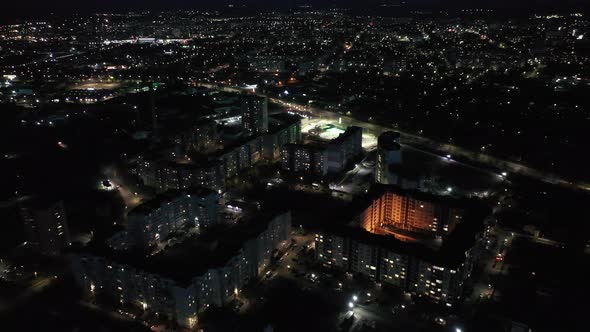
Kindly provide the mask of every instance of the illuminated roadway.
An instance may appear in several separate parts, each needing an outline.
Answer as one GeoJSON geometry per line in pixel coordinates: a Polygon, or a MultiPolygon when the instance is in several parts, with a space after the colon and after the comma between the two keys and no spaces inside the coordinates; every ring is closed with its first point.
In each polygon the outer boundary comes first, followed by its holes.
{"type": "MultiPolygon", "coordinates": [[[[297,111],[309,113],[314,117],[330,121],[343,127],[352,126],[356,126],[363,127],[365,131],[377,136],[386,131],[394,130],[402,134],[403,143],[419,150],[425,149],[438,152],[443,156],[450,154],[455,162],[458,156],[459,158],[496,169],[500,172],[507,172],[527,176],[547,183],[559,185],[573,189],[578,189],[590,191],[590,184],[585,182],[568,180],[558,175],[542,171],[514,162],[503,160],[499,158],[485,154],[468,150],[451,144],[438,142],[426,137],[407,132],[394,128],[384,126],[373,123],[361,121],[348,116],[343,115],[315,107],[284,100],[279,98],[269,97],[269,101],[297,111]]],[[[200,83],[201,86],[228,92],[243,92],[247,90],[237,87],[224,85],[200,83]]],[[[480,169],[485,169],[472,165],[468,165],[480,169]]]]}

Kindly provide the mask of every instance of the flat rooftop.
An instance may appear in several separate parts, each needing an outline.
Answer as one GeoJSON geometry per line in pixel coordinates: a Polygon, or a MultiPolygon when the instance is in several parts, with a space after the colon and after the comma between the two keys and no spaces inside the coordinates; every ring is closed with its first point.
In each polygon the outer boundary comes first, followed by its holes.
{"type": "Polygon", "coordinates": [[[205,197],[211,195],[216,195],[217,193],[210,189],[202,187],[192,187],[182,190],[170,190],[163,193],[159,194],[152,199],[144,203],[139,205],[130,211],[128,215],[146,215],[157,209],[165,203],[172,201],[181,195],[186,194],[197,197],[205,197]]]}
{"type": "Polygon", "coordinates": [[[465,256],[465,252],[473,247],[476,241],[476,235],[483,230],[483,222],[487,214],[480,210],[479,213],[469,214],[456,228],[454,232],[442,241],[442,245],[437,249],[419,242],[408,242],[396,239],[393,235],[384,235],[374,234],[367,231],[360,227],[348,226],[335,227],[327,226],[322,227],[316,230],[331,234],[350,238],[356,241],[389,250],[396,253],[416,257],[433,264],[451,268],[456,268],[464,262],[465,256]]]}
{"type": "Polygon", "coordinates": [[[284,210],[278,210],[264,212],[247,222],[235,225],[222,224],[212,228],[203,234],[194,236],[178,244],[168,248],[153,256],[148,256],[145,252],[133,251],[115,251],[111,249],[104,243],[92,243],[80,250],[77,254],[97,256],[121,264],[127,265],[142,271],[159,275],[173,280],[185,286],[191,283],[192,279],[201,275],[210,269],[222,267],[242,249],[247,241],[255,238],[265,230],[274,218],[290,211],[284,210]]]}
{"type": "Polygon", "coordinates": [[[393,185],[376,185],[362,201],[358,203],[358,215],[373,201],[387,192],[391,192],[418,199],[457,208],[462,208],[464,212],[462,220],[456,227],[452,233],[446,236],[438,246],[433,246],[424,241],[414,241],[410,242],[399,240],[393,235],[382,235],[369,232],[359,226],[329,225],[319,226],[316,230],[332,234],[347,237],[359,242],[377,246],[398,253],[417,257],[431,263],[447,267],[456,267],[464,261],[466,251],[475,245],[477,234],[484,230],[484,220],[490,215],[491,209],[482,201],[478,199],[457,199],[450,196],[438,196],[413,190],[405,190],[393,185]]]}
{"type": "Polygon", "coordinates": [[[362,127],[354,126],[350,126],[341,134],[337,137],[330,141],[330,144],[339,144],[347,140],[348,138],[356,133],[360,133],[362,136],[363,129],[362,127]]]}

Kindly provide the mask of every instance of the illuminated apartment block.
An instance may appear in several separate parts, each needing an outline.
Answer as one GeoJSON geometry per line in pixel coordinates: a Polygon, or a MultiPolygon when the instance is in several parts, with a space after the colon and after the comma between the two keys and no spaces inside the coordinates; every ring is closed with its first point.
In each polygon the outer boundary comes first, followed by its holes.
{"type": "Polygon", "coordinates": [[[296,144],[288,144],[283,147],[281,154],[281,161],[282,169],[288,171],[295,173],[315,175],[322,176],[327,174],[327,154],[325,148],[310,145],[296,144]]]}
{"type": "Polygon", "coordinates": [[[391,186],[376,186],[368,196],[365,210],[360,213],[356,227],[350,224],[346,226],[328,226],[318,229],[315,236],[316,257],[323,265],[366,276],[378,282],[383,282],[398,286],[405,291],[418,296],[425,296],[437,302],[445,303],[450,306],[462,297],[465,280],[470,277],[478,246],[478,239],[482,237],[489,210],[478,201],[458,201],[446,196],[440,197],[412,191],[407,191],[391,186]]]}
{"type": "Polygon", "coordinates": [[[274,115],[270,118],[269,127],[269,132],[263,136],[263,156],[268,159],[275,159],[280,158],[282,147],[287,144],[291,144],[298,143],[301,139],[301,118],[298,116],[282,113],[280,114],[274,115]]]}
{"type": "Polygon", "coordinates": [[[451,305],[461,298],[465,279],[470,276],[473,257],[472,250],[469,246],[463,251],[447,256],[447,253],[428,249],[415,244],[398,241],[392,236],[372,234],[361,229],[348,227],[344,229],[316,232],[315,238],[316,258],[326,266],[354,273],[361,274],[377,282],[383,282],[398,286],[404,291],[417,295],[425,296],[433,300],[451,305]]]}
{"type": "Polygon", "coordinates": [[[160,192],[164,192],[170,190],[179,190],[188,188],[194,186],[200,186],[219,191],[225,190],[225,178],[224,165],[219,160],[193,162],[179,163],[162,159],[139,156],[137,162],[135,172],[145,185],[152,187],[160,192]]]}
{"type": "Polygon", "coordinates": [[[275,249],[285,248],[290,243],[291,215],[289,211],[264,214],[245,224],[214,229],[205,234],[187,239],[183,242],[151,256],[129,252],[114,252],[102,244],[93,244],[72,255],[72,271],[77,284],[89,298],[107,296],[119,302],[121,306],[133,306],[153,313],[157,313],[163,318],[174,321],[183,328],[192,328],[197,324],[200,314],[207,308],[224,305],[234,296],[239,295],[246,284],[258,278],[266,272],[271,263],[275,249]]]}
{"type": "Polygon", "coordinates": [[[385,187],[385,190],[378,193],[372,200],[369,206],[361,215],[361,225],[368,231],[374,233],[397,233],[408,235],[416,233],[425,234],[435,237],[443,237],[451,233],[461,221],[464,213],[459,204],[443,197],[439,197],[414,191],[407,191],[393,186],[385,187]]]}
{"type": "Polygon", "coordinates": [[[136,207],[129,212],[127,230],[128,246],[146,248],[157,245],[168,238],[170,234],[176,233],[197,232],[217,224],[218,220],[218,205],[219,197],[218,193],[210,189],[193,187],[182,191],[172,190],[159,195],[147,202],[136,207]]]}
{"type": "Polygon", "coordinates": [[[251,135],[262,134],[268,132],[268,99],[265,97],[254,95],[245,95],[241,97],[242,128],[251,135]]]}

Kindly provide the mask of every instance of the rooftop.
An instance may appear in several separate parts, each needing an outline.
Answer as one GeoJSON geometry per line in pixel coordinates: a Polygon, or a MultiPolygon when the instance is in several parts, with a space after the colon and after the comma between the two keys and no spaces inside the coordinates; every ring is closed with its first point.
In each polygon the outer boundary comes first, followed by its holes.
{"type": "Polygon", "coordinates": [[[374,234],[367,231],[360,227],[346,226],[324,226],[318,230],[328,233],[347,237],[359,242],[373,245],[377,245],[381,248],[387,249],[400,254],[404,254],[420,258],[428,262],[450,268],[457,267],[464,262],[465,252],[473,247],[476,241],[476,235],[483,230],[484,225],[484,221],[488,214],[487,210],[479,206],[467,213],[464,219],[448,237],[443,241],[441,246],[436,248],[424,244],[420,242],[409,242],[398,240],[394,236],[374,234]]]}
{"type": "Polygon", "coordinates": [[[301,121],[301,117],[285,113],[277,113],[269,117],[269,130],[269,134],[273,134],[282,130],[289,126],[301,121]]]}
{"type": "Polygon", "coordinates": [[[91,243],[86,248],[82,249],[80,253],[104,258],[122,264],[128,265],[140,270],[156,274],[174,280],[183,285],[188,285],[192,279],[201,275],[210,269],[223,266],[242,249],[247,241],[253,239],[263,232],[274,218],[289,212],[290,211],[267,211],[247,222],[236,225],[217,225],[201,235],[196,235],[187,239],[183,242],[168,248],[153,256],[146,256],[145,252],[133,251],[113,251],[103,243],[91,243]]]}
{"type": "Polygon", "coordinates": [[[165,192],[158,195],[152,199],[136,207],[129,212],[129,214],[140,215],[146,215],[157,209],[165,203],[170,202],[182,195],[192,195],[198,197],[205,197],[211,195],[217,195],[217,193],[211,189],[200,187],[192,187],[182,190],[170,190],[165,192]]]}
{"type": "Polygon", "coordinates": [[[360,131],[361,136],[362,134],[363,128],[361,127],[355,126],[351,126],[347,128],[345,132],[341,134],[330,142],[332,144],[337,144],[341,143],[350,137],[350,136],[355,134],[355,133],[360,131]]]}
{"type": "Polygon", "coordinates": [[[465,211],[461,221],[452,233],[445,237],[440,246],[433,246],[424,241],[416,241],[408,242],[397,239],[392,235],[381,235],[371,233],[360,227],[337,225],[328,225],[320,226],[317,230],[348,237],[363,243],[374,244],[398,253],[412,255],[432,263],[450,267],[456,266],[463,262],[467,250],[474,246],[477,234],[483,230],[485,219],[490,215],[490,208],[479,199],[459,199],[448,196],[439,196],[414,190],[407,190],[391,185],[375,185],[373,189],[358,203],[359,213],[376,199],[387,192],[393,192],[405,196],[410,196],[416,199],[442,204],[450,207],[461,208],[465,211]]]}
{"type": "Polygon", "coordinates": [[[312,144],[302,144],[296,143],[298,144],[289,143],[291,144],[286,144],[282,147],[285,148],[293,148],[304,149],[308,150],[321,151],[325,150],[325,147],[320,145],[312,144]]]}
{"type": "Polygon", "coordinates": [[[378,137],[378,146],[381,148],[389,150],[397,150],[401,149],[401,148],[400,144],[396,142],[400,139],[400,132],[389,131],[385,132],[378,137]]]}

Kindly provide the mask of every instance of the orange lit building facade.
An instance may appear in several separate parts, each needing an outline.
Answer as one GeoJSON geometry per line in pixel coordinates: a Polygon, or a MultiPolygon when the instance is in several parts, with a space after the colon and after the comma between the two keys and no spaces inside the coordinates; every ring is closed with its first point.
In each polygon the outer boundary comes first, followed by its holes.
{"type": "Polygon", "coordinates": [[[369,207],[361,214],[361,226],[369,232],[377,234],[393,234],[403,238],[404,235],[410,236],[414,234],[428,235],[434,237],[443,237],[453,231],[456,226],[460,223],[464,213],[463,209],[449,206],[443,202],[435,202],[434,199],[418,198],[409,193],[387,191],[379,197],[373,200],[369,207]]]}

